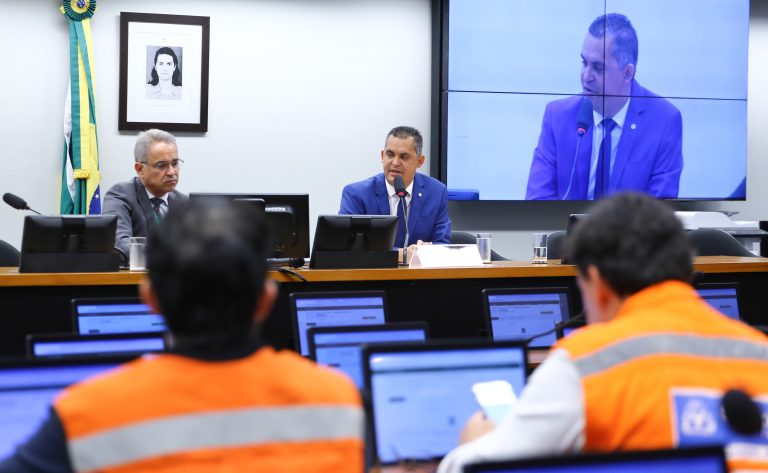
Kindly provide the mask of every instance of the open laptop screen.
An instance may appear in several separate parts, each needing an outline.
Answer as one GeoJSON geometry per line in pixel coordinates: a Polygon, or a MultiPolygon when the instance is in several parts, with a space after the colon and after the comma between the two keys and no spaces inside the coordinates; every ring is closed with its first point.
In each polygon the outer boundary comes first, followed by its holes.
{"type": "Polygon", "coordinates": [[[82,335],[145,332],[162,332],[166,330],[165,322],[162,316],[153,312],[149,307],[137,298],[103,299],[93,298],[95,299],[74,299],[72,302],[75,333],[82,335]]]}
{"type": "MultiPolygon", "coordinates": [[[[483,291],[486,323],[493,340],[497,341],[506,340],[522,340],[555,328],[556,324],[567,321],[570,317],[568,288],[525,288],[503,289],[487,289],[483,291]]],[[[529,347],[534,348],[550,347],[556,340],[556,332],[532,340],[529,347]]]]}
{"type": "Polygon", "coordinates": [[[363,326],[335,327],[314,327],[309,330],[308,335],[310,350],[310,357],[320,364],[337,368],[351,377],[358,387],[362,388],[364,384],[361,348],[363,344],[415,341],[425,341],[427,337],[427,324],[422,322],[363,326]]]}
{"type": "Polygon", "coordinates": [[[737,283],[723,283],[721,284],[701,284],[696,287],[697,291],[704,301],[705,301],[711,306],[725,315],[736,320],[740,320],[737,283]]]}
{"type": "Polygon", "coordinates": [[[385,295],[384,291],[367,291],[363,292],[294,293],[289,296],[291,308],[297,350],[304,356],[309,356],[309,346],[307,338],[307,330],[313,327],[363,325],[382,324],[386,322],[385,295]]]}
{"type": "Polygon", "coordinates": [[[97,360],[93,359],[44,360],[4,361],[0,364],[0,435],[0,460],[12,454],[15,448],[31,436],[46,417],[54,397],[64,388],[92,376],[109,370],[128,360],[128,358],[102,358],[97,360]]]}
{"type": "Polygon", "coordinates": [[[727,469],[723,448],[717,447],[704,447],[700,448],[634,452],[617,452],[597,454],[554,456],[538,459],[526,459],[514,461],[482,463],[467,466],[464,473],[643,473],[676,473],[688,471],[699,473],[726,473],[727,469]]]}
{"type": "Polygon", "coordinates": [[[86,336],[67,334],[46,334],[42,335],[32,334],[27,337],[27,352],[30,356],[38,358],[53,357],[66,357],[90,355],[138,355],[151,352],[161,352],[166,350],[166,342],[164,333],[137,333],[133,334],[107,334],[86,336]]]}
{"type": "Polygon", "coordinates": [[[366,385],[371,397],[375,451],[382,464],[391,464],[406,460],[429,461],[441,458],[456,446],[460,431],[466,420],[479,409],[472,390],[473,383],[505,379],[512,385],[516,394],[520,395],[526,379],[526,348],[521,342],[441,342],[419,344],[366,346],[364,354],[366,385]]]}

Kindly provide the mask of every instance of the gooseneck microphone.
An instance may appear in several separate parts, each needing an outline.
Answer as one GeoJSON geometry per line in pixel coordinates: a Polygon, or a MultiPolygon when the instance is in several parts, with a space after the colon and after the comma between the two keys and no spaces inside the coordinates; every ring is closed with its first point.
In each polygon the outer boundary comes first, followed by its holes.
{"type": "Polygon", "coordinates": [[[581,311],[575,316],[566,321],[557,323],[554,328],[534,335],[524,340],[526,345],[530,344],[532,341],[537,339],[576,325],[580,324],[586,320],[586,316],[584,311],[581,311]]]}
{"type": "Polygon", "coordinates": [[[399,175],[396,175],[394,179],[394,186],[396,195],[399,197],[399,202],[402,207],[403,211],[405,226],[405,235],[403,249],[402,263],[407,265],[407,252],[409,236],[408,219],[408,208],[406,204],[406,197],[407,193],[403,178],[399,175]]]}
{"type": "Polygon", "coordinates": [[[576,130],[578,137],[578,139],[568,186],[562,200],[567,200],[572,187],[581,142],[583,137],[593,122],[592,104],[587,98],[583,98],[579,106],[576,119],[576,130]]]}
{"type": "Polygon", "coordinates": [[[17,210],[29,210],[41,216],[41,214],[35,210],[30,208],[25,200],[18,196],[14,194],[10,193],[5,193],[2,197],[5,203],[17,210]]]}

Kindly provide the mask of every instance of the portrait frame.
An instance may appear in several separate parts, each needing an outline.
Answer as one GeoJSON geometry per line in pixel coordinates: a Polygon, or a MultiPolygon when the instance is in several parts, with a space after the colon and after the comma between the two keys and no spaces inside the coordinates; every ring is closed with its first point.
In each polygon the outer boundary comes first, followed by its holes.
{"type": "Polygon", "coordinates": [[[119,98],[118,130],[145,130],[151,128],[159,128],[167,131],[196,132],[207,132],[208,117],[210,17],[120,12],[119,98]]]}

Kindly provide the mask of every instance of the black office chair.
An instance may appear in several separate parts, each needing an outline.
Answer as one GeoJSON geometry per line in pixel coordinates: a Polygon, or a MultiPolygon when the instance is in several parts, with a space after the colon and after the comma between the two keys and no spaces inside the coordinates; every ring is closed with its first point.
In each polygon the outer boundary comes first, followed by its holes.
{"type": "Polygon", "coordinates": [[[18,267],[20,262],[20,252],[14,247],[8,243],[3,240],[0,240],[0,267],[18,267]]]}
{"type": "MultiPolygon", "coordinates": [[[[475,235],[471,233],[463,231],[451,231],[451,242],[455,244],[475,244],[477,243],[475,235]]],[[[491,261],[504,261],[509,260],[502,256],[493,250],[491,250],[491,261]]]]}
{"type": "Polygon", "coordinates": [[[735,238],[731,235],[721,230],[712,228],[700,228],[687,232],[692,245],[696,251],[696,256],[731,256],[756,257],[748,250],[735,238]]]}
{"type": "Polygon", "coordinates": [[[563,245],[565,240],[566,232],[564,231],[555,231],[547,235],[547,259],[562,259],[563,251],[563,245]]]}

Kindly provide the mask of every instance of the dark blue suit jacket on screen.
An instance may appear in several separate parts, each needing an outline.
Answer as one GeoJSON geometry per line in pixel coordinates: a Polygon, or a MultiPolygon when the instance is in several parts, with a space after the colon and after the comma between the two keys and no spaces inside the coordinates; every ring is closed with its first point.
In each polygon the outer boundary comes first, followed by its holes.
{"type": "MultiPolygon", "coordinates": [[[[668,101],[654,94],[633,81],[630,101],[623,130],[619,141],[608,190],[605,195],[623,190],[641,191],[659,198],[677,198],[680,178],[683,167],[682,150],[682,119],[679,110],[668,101]]],[[[589,169],[592,151],[593,125],[588,129],[581,142],[570,192],[565,196],[571,176],[578,137],[576,131],[576,117],[580,102],[586,99],[580,95],[550,102],[546,108],[538,144],[534,152],[525,199],[552,199],[587,200],[589,169]]]]}
{"type": "MultiPolygon", "coordinates": [[[[410,206],[409,225],[409,244],[415,243],[419,240],[436,243],[450,243],[451,233],[451,222],[448,216],[447,207],[447,189],[443,182],[416,172],[414,179],[413,193],[410,206]]],[[[381,173],[365,180],[350,184],[344,187],[341,199],[339,214],[358,215],[390,215],[390,205],[385,182],[384,174],[381,173]]],[[[402,247],[404,242],[404,222],[400,221],[398,227],[398,231],[394,247],[402,247]]]]}

